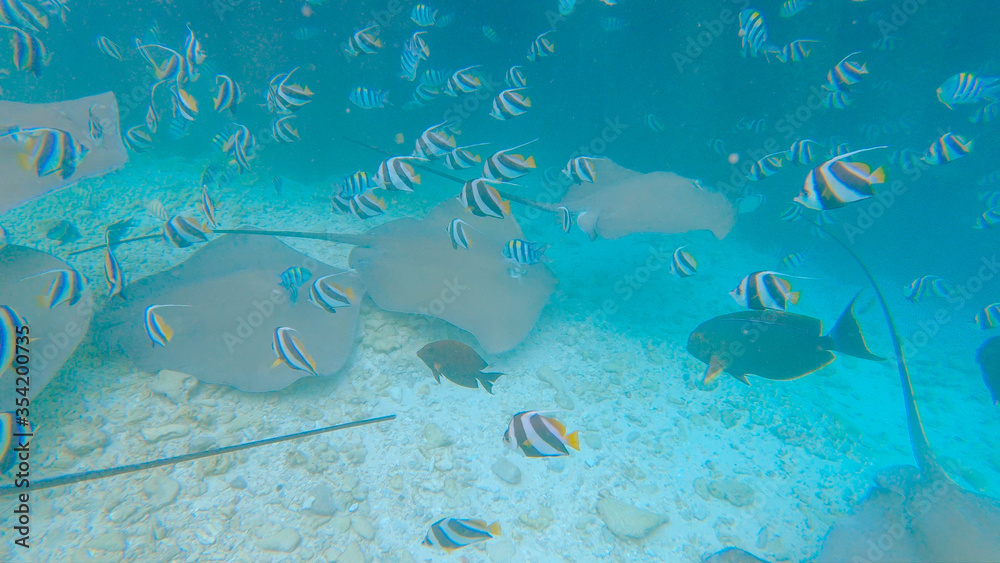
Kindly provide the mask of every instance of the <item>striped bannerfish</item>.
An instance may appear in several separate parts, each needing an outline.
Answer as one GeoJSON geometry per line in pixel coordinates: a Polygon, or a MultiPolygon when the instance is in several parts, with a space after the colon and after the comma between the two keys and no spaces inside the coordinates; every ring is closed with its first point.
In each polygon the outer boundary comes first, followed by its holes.
{"type": "MultiPolygon", "coordinates": [[[[795,40],[784,46],[781,50],[773,53],[776,59],[783,63],[796,62],[800,62],[804,60],[810,55],[811,51],[810,43],[817,43],[820,41],[805,39],[795,40]]],[[[771,53],[769,50],[765,55],[771,53]]]]}
{"type": "Polygon", "coordinates": [[[312,277],[312,272],[305,268],[296,266],[286,269],[280,276],[280,286],[284,288],[289,295],[290,301],[294,305],[297,301],[299,287],[306,282],[312,277]]]}
{"type": "Polygon", "coordinates": [[[544,254],[549,245],[539,245],[535,243],[520,239],[514,239],[507,242],[502,249],[502,255],[507,259],[519,265],[532,265],[550,261],[544,254]]]}
{"type": "Polygon", "coordinates": [[[237,166],[237,169],[240,174],[250,170],[249,158],[253,150],[256,146],[256,141],[249,128],[241,124],[236,124],[235,130],[228,138],[223,141],[221,147],[224,152],[232,157],[237,166]]]}
{"type": "Polygon", "coordinates": [[[969,118],[969,121],[973,123],[989,123],[997,120],[1000,116],[1000,102],[992,102],[981,108],[969,118]]]}
{"type": "Polygon", "coordinates": [[[648,114],[642,119],[647,128],[657,133],[662,133],[665,129],[661,122],[657,116],[653,114],[648,114]]]}
{"type": "Polygon", "coordinates": [[[987,306],[975,316],[975,322],[979,325],[981,329],[986,330],[1000,326],[1000,303],[994,303],[987,306]]]}
{"type": "Polygon", "coordinates": [[[783,3],[779,11],[779,16],[787,18],[795,15],[811,5],[812,5],[813,0],[788,0],[783,3]]]}
{"type": "Polygon", "coordinates": [[[973,228],[980,229],[984,229],[993,227],[1000,224],[1000,207],[996,207],[987,210],[979,216],[973,228]]]}
{"type": "Polygon", "coordinates": [[[492,109],[490,115],[498,120],[504,120],[524,114],[531,107],[531,103],[530,99],[519,92],[525,88],[502,90],[494,99],[492,109]]]}
{"type": "Polygon", "coordinates": [[[503,437],[503,443],[511,450],[519,449],[529,458],[557,457],[570,455],[568,447],[580,451],[579,432],[567,434],[565,426],[555,419],[543,415],[536,411],[519,412],[513,416],[503,437]]]}
{"type": "Polygon", "coordinates": [[[357,56],[361,53],[368,54],[374,54],[383,46],[379,36],[379,25],[373,25],[356,32],[352,35],[343,51],[350,56],[357,56]]]}
{"type": "Polygon", "coordinates": [[[408,43],[415,54],[419,55],[421,59],[426,60],[429,58],[430,52],[429,46],[426,42],[423,37],[428,32],[424,31],[415,31],[408,41],[408,43]]]}
{"type": "Polygon", "coordinates": [[[454,137],[448,134],[444,128],[450,122],[443,122],[427,129],[417,138],[414,156],[431,160],[443,157],[449,153],[457,146],[454,137]]]}
{"type": "Polygon", "coordinates": [[[505,149],[495,153],[484,163],[483,176],[488,179],[502,181],[516,179],[527,175],[531,169],[536,168],[534,157],[530,156],[526,158],[521,155],[508,153],[526,146],[534,142],[534,140],[509,149],[505,149]]]}
{"type": "Polygon", "coordinates": [[[352,197],[349,201],[349,213],[359,219],[368,219],[385,213],[385,201],[381,198],[376,198],[371,190],[352,197]]]}
{"type": "Polygon", "coordinates": [[[482,28],[483,35],[492,43],[499,43],[499,37],[496,31],[490,26],[484,25],[482,28]]]}
{"type": "Polygon", "coordinates": [[[313,375],[317,375],[315,361],[306,351],[301,341],[293,334],[295,330],[289,327],[277,327],[274,332],[272,342],[272,350],[277,358],[271,367],[276,367],[282,363],[294,370],[306,371],[313,375]]]}
{"type": "Polygon", "coordinates": [[[823,88],[827,91],[827,93],[823,101],[824,108],[833,109],[846,109],[851,105],[852,100],[848,92],[844,90],[834,89],[829,89],[827,84],[823,88]]]}
{"type": "Polygon", "coordinates": [[[485,145],[489,143],[477,143],[479,144],[470,145],[463,147],[458,147],[451,151],[445,158],[444,165],[450,169],[456,171],[470,168],[482,163],[482,159],[480,155],[472,153],[469,149],[473,147],[485,145]]]}
{"type": "Polygon", "coordinates": [[[421,184],[421,176],[407,160],[426,161],[422,158],[409,156],[390,157],[382,162],[373,178],[372,185],[390,191],[412,192],[415,185],[421,184]]]}
{"type": "Polygon", "coordinates": [[[156,110],[155,106],[153,102],[155,93],[155,87],[163,83],[161,82],[154,86],[154,93],[151,94],[150,104],[145,115],[145,123],[148,131],[155,134],[158,130],[159,114],[156,110]]]}
{"type": "Polygon", "coordinates": [[[934,142],[930,147],[927,154],[920,159],[924,162],[933,165],[941,165],[963,157],[972,152],[974,141],[967,141],[962,137],[950,132],[943,135],[934,142]]]}
{"type": "Polygon", "coordinates": [[[501,529],[498,522],[488,525],[484,521],[453,518],[442,519],[432,524],[422,544],[429,546],[443,548],[447,553],[472,544],[488,540],[500,535],[501,529]]]}
{"type": "Polygon", "coordinates": [[[106,238],[104,262],[104,270],[109,292],[108,293],[109,298],[117,296],[124,299],[123,293],[124,285],[123,276],[120,265],[113,253],[106,233],[106,238]]]}
{"type": "Polygon", "coordinates": [[[202,48],[201,44],[192,28],[188,23],[187,28],[189,32],[185,40],[184,47],[185,59],[188,65],[192,70],[192,80],[197,79],[198,74],[193,71],[193,68],[204,63],[206,58],[206,55],[202,48]]]}
{"type": "Polygon", "coordinates": [[[410,82],[415,80],[421,59],[420,54],[416,51],[416,47],[408,40],[405,44],[401,54],[400,65],[402,70],[400,77],[410,82]]]}
{"type": "Polygon", "coordinates": [[[421,3],[416,5],[411,11],[410,18],[416,25],[423,27],[430,27],[435,25],[435,21],[438,13],[438,10],[421,3]]]}
{"type": "Polygon", "coordinates": [[[137,125],[125,131],[125,144],[134,152],[141,153],[153,148],[153,138],[149,133],[149,129],[144,125],[137,125]]]}
{"type": "Polygon", "coordinates": [[[34,170],[37,176],[42,177],[56,174],[66,180],[74,174],[78,165],[90,151],[74,139],[70,133],[59,129],[40,127],[39,128],[21,129],[4,134],[0,137],[10,137],[17,142],[25,142],[25,152],[17,154],[19,161],[24,168],[34,170]]]}
{"type": "Polygon", "coordinates": [[[905,299],[917,304],[929,292],[934,295],[941,298],[948,298],[955,292],[948,282],[938,276],[932,275],[925,275],[914,280],[904,288],[905,299]]]}
{"type": "Polygon", "coordinates": [[[206,226],[209,226],[213,229],[218,228],[219,224],[216,217],[216,209],[215,204],[208,191],[207,185],[202,185],[202,195],[200,205],[201,210],[206,219],[206,226]]]}
{"type": "Polygon", "coordinates": [[[560,225],[564,233],[569,233],[572,226],[573,222],[572,214],[568,208],[564,206],[561,206],[557,208],[560,225]]]}
{"type": "Polygon", "coordinates": [[[174,115],[179,116],[188,121],[194,121],[198,113],[198,108],[196,99],[189,93],[179,87],[173,87],[169,90],[173,94],[172,101],[172,106],[174,110],[174,115]]]}
{"type": "Polygon", "coordinates": [[[334,194],[331,199],[333,209],[335,213],[348,214],[351,212],[350,207],[350,197],[345,197],[338,194],[334,194]]]}
{"type": "Polygon", "coordinates": [[[784,154],[787,159],[794,164],[810,164],[816,156],[813,147],[821,147],[821,144],[811,139],[802,139],[794,142],[784,154]]]}
{"type": "Polygon", "coordinates": [[[601,19],[601,26],[604,31],[609,33],[625,31],[629,26],[629,22],[621,16],[608,16],[601,19]]]}
{"type": "Polygon", "coordinates": [[[787,154],[783,151],[779,151],[765,156],[753,163],[750,173],[747,177],[748,180],[755,181],[759,181],[776,173],[781,167],[787,154]]]}
{"type": "Polygon", "coordinates": [[[842,142],[838,144],[830,144],[831,147],[830,152],[832,156],[836,156],[838,157],[847,155],[847,153],[851,152],[850,145],[848,142],[842,142]]]}
{"type": "Polygon", "coordinates": [[[698,265],[696,260],[691,254],[684,250],[687,245],[679,247],[675,250],[672,256],[671,272],[681,278],[693,276],[697,274],[697,269],[698,265]]]}
{"type": "Polygon", "coordinates": [[[412,101],[408,102],[408,105],[404,105],[404,109],[408,109],[413,106],[420,107],[436,98],[440,95],[440,91],[432,86],[425,84],[418,84],[412,96],[412,101]]]}
{"type": "Polygon", "coordinates": [[[462,94],[475,92],[482,84],[481,79],[470,72],[472,70],[481,67],[481,65],[474,65],[454,72],[446,84],[445,93],[450,96],[456,96],[461,93],[462,94]]]}
{"type": "Polygon", "coordinates": [[[8,29],[14,33],[12,39],[13,59],[16,70],[30,71],[35,77],[40,77],[42,68],[48,58],[45,46],[39,38],[33,34],[18,28],[0,24],[0,28],[8,29]]]}
{"type": "Polygon", "coordinates": [[[18,336],[27,336],[28,333],[25,327],[25,322],[12,307],[4,305],[0,305],[0,376],[2,376],[8,367],[10,367],[16,356],[16,348],[18,336]]]}
{"type": "Polygon", "coordinates": [[[226,75],[216,75],[216,82],[219,91],[213,99],[213,106],[215,111],[220,113],[227,110],[231,112],[235,112],[237,106],[243,98],[243,94],[241,88],[233,79],[226,75]]]}
{"type": "Polygon", "coordinates": [[[514,65],[508,70],[505,77],[505,83],[511,88],[521,88],[526,86],[526,79],[523,73],[523,68],[518,65],[514,65]]]}
{"type": "Polygon", "coordinates": [[[767,121],[763,118],[754,119],[745,116],[738,121],[734,128],[737,131],[745,131],[759,134],[765,131],[767,127],[767,121]]]}
{"type": "Polygon", "coordinates": [[[796,268],[802,265],[805,261],[805,257],[800,253],[791,253],[786,256],[781,260],[781,264],[783,268],[787,269],[791,269],[796,268]]]}
{"type": "Polygon", "coordinates": [[[345,178],[338,184],[339,190],[339,195],[349,198],[359,195],[371,189],[372,185],[368,178],[367,173],[363,171],[358,171],[353,174],[345,178]]]}
{"type": "Polygon", "coordinates": [[[352,288],[348,287],[344,287],[331,281],[331,279],[341,274],[332,274],[318,278],[311,284],[309,292],[309,301],[316,306],[330,313],[336,313],[337,308],[347,307],[351,306],[351,302],[355,296],[352,288]]]}
{"type": "Polygon", "coordinates": [[[837,208],[873,196],[872,185],[885,182],[885,176],[882,168],[871,171],[869,165],[862,163],[844,162],[843,159],[859,153],[887,147],[882,146],[857,150],[832,158],[809,172],[801,192],[792,200],[808,208],[819,211],[837,208]]]}
{"type": "Polygon", "coordinates": [[[9,26],[13,26],[34,32],[38,32],[48,28],[48,16],[37,9],[33,4],[23,2],[20,0],[3,0],[0,4],[0,22],[9,26]]]}
{"type": "Polygon", "coordinates": [[[827,79],[831,90],[839,90],[843,87],[854,85],[861,81],[863,75],[868,74],[865,63],[860,65],[847,59],[861,52],[857,51],[846,56],[832,69],[828,72],[827,79]]]}
{"type": "Polygon", "coordinates": [[[954,75],[945,81],[936,91],[939,101],[951,110],[953,105],[978,103],[983,99],[996,99],[1000,92],[1000,77],[986,77],[981,79],[973,74],[963,72],[954,75]]]}
{"type": "Polygon", "coordinates": [[[768,36],[766,25],[760,13],[753,9],[744,9],[739,13],[740,28],[738,34],[741,41],[741,56],[745,57],[749,56],[754,58],[766,50],[766,44],[768,36]]]}
{"type": "Polygon", "coordinates": [[[23,279],[29,279],[51,274],[56,274],[45,294],[39,297],[39,303],[50,309],[65,302],[68,306],[73,306],[80,300],[85,285],[82,275],[73,268],[66,269],[52,269],[23,279]]]}
{"type": "Polygon", "coordinates": [[[349,100],[357,106],[363,109],[368,109],[383,108],[389,102],[387,101],[388,91],[375,90],[359,86],[354,89],[349,95],[349,100]]]}
{"type": "Polygon", "coordinates": [[[207,237],[203,226],[193,219],[182,215],[175,215],[164,223],[162,229],[163,240],[177,248],[185,248],[194,244],[207,241],[207,237]]]}
{"type": "Polygon", "coordinates": [[[784,311],[788,303],[797,304],[800,293],[791,291],[791,284],[786,280],[780,277],[781,273],[770,271],[759,271],[750,274],[742,279],[740,283],[730,294],[738,304],[753,310],[760,310],[771,309],[784,311]]]}
{"type": "Polygon", "coordinates": [[[449,235],[453,248],[457,250],[459,247],[468,250],[470,242],[467,234],[465,230],[466,226],[473,228],[470,224],[458,218],[452,220],[446,229],[449,235]]]}
{"type": "Polygon", "coordinates": [[[301,140],[300,136],[291,121],[297,118],[295,115],[287,115],[275,119],[271,125],[271,133],[273,138],[278,142],[290,143],[301,140]]]}
{"type": "Polygon", "coordinates": [[[311,102],[314,94],[307,86],[303,86],[289,82],[292,76],[300,67],[296,67],[286,74],[279,74],[272,78],[269,83],[268,96],[274,98],[268,102],[269,109],[276,113],[289,113],[311,102]]]}
{"type": "Polygon", "coordinates": [[[537,36],[531,45],[526,58],[531,62],[533,62],[540,57],[546,57],[554,53],[555,49],[554,45],[547,36],[552,33],[554,33],[554,30],[549,30],[537,36]]]}
{"type": "MultiPolygon", "coordinates": [[[[16,416],[14,412],[1,412],[0,417],[0,473],[5,473],[12,468],[22,454],[16,450],[28,451],[30,440],[34,433],[33,425],[23,417],[16,416]]],[[[0,375],[2,375],[4,364],[0,363],[0,375]]],[[[2,352],[0,352],[0,362],[2,362],[2,352]]],[[[0,341],[0,349],[4,343],[0,341]]]]}
{"type": "Polygon", "coordinates": [[[479,178],[465,182],[458,199],[463,206],[477,216],[490,217],[501,219],[510,214],[510,203],[503,200],[495,188],[490,183],[491,179],[479,178]]]}
{"type": "Polygon", "coordinates": [[[144,312],[144,326],[147,336],[150,338],[152,347],[158,346],[165,347],[168,342],[172,340],[174,332],[170,325],[157,313],[157,309],[169,307],[192,307],[189,305],[173,305],[171,304],[159,305],[154,304],[147,307],[144,312]]]}
{"type": "Polygon", "coordinates": [[[591,183],[595,182],[595,172],[593,162],[597,159],[590,157],[581,156],[572,159],[567,163],[566,167],[562,172],[577,183],[587,182],[591,183]]]}

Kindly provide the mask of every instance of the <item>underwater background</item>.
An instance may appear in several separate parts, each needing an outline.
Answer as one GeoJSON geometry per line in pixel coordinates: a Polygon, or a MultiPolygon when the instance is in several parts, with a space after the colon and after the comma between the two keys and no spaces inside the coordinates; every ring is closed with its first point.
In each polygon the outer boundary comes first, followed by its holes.
{"type": "MultiPolygon", "coordinates": [[[[144,2],[10,0],[0,10],[12,42],[0,54],[2,103],[54,104],[112,91],[118,116],[102,135],[117,138],[128,163],[77,178],[66,161],[86,165],[88,154],[39,154],[52,133],[25,133],[34,114],[2,111],[4,168],[58,180],[31,197],[3,199],[0,216],[6,243],[50,253],[80,273],[93,298],[91,327],[48,384],[31,392],[31,472],[35,479],[154,460],[392,413],[392,421],[31,493],[30,549],[19,546],[14,497],[2,497],[0,561],[595,561],[702,561],[731,546],[731,561],[809,561],[821,556],[831,529],[869,497],[885,467],[916,464],[890,332],[866,276],[831,237],[842,240],[871,269],[895,318],[928,441],[957,487],[992,498],[1000,496],[999,368],[977,361],[977,352],[1000,322],[996,248],[1000,206],[998,13],[990,3],[928,0],[722,0],[353,1],[163,0],[144,2]],[[348,244],[289,237],[278,240],[321,265],[359,270],[366,289],[335,314],[353,319],[333,343],[314,333],[307,350],[343,347],[342,367],[314,376],[267,338],[262,348],[290,380],[267,390],[239,386],[240,371],[215,379],[137,360],[123,333],[154,353],[170,353],[172,340],[157,344],[148,318],[123,326],[115,315],[131,312],[130,285],[180,265],[220,238],[203,217],[207,192],[220,230],[240,228],[353,235],[404,218],[422,219],[459,193],[497,151],[531,142],[514,152],[533,157],[524,175],[495,186],[513,202],[504,219],[541,254],[516,260],[492,250],[504,281],[536,316],[513,345],[488,345],[481,334],[440,314],[380,303],[348,244]],[[801,297],[787,311],[822,321],[825,335],[860,290],[853,312],[878,363],[839,353],[833,363],[793,380],[706,378],[706,362],[688,352],[688,339],[703,321],[749,309],[730,294],[749,274],[780,273],[801,297]],[[724,204],[683,206],[630,188],[612,192],[611,206],[699,218],[725,206],[727,227],[637,229],[617,239],[560,227],[558,205],[574,218],[593,209],[573,206],[573,190],[599,185],[614,164],[638,176],[669,170],[724,204]],[[484,142],[471,169],[449,170],[442,157],[413,162],[423,179],[411,192],[376,189],[384,204],[371,214],[331,209],[331,198],[361,170],[369,183],[387,156],[411,156],[416,141],[451,139],[451,149],[484,142]],[[819,167],[851,151],[885,146],[850,159],[886,173],[874,196],[785,217],[808,177],[849,184],[819,167]],[[578,430],[579,448],[545,460],[504,444],[503,435],[524,411],[538,411],[566,426],[557,441],[578,430]],[[426,344],[457,340],[473,349],[497,376],[491,392],[463,385],[417,355],[426,344]],[[429,50],[415,71],[476,83],[455,97],[406,77],[405,53],[419,31],[429,50]],[[429,539],[446,518],[498,522],[503,532],[466,532],[449,550],[429,539]],[[204,235],[180,247],[169,240],[159,208],[196,219],[204,235]],[[500,99],[514,65],[522,67],[529,104],[513,95],[500,99]],[[555,284],[537,304],[515,292],[543,275],[555,284]],[[112,252],[123,273],[123,296],[108,295],[107,258],[112,252]],[[816,144],[816,157],[797,164],[783,152],[806,138],[816,144]],[[580,156],[593,158],[597,183],[568,171],[580,156]],[[116,245],[105,229],[127,220],[127,237],[156,236],[116,245]],[[697,275],[677,276],[680,246],[696,260],[697,275]],[[798,39],[809,53],[780,61],[781,48],[798,39]],[[242,92],[226,102],[217,75],[232,78],[242,92]],[[47,26],[19,25],[17,14],[47,15],[47,26]],[[37,73],[32,70],[32,49],[18,41],[42,41],[37,73]],[[913,295],[925,275],[947,281],[913,295]],[[294,134],[274,128],[284,115],[294,115],[294,134]],[[204,62],[189,62],[192,37],[204,62]],[[838,86],[837,69],[859,78],[838,86]]],[[[455,245],[454,223],[425,244],[471,254],[487,245],[489,216],[467,212],[469,250],[455,245]]],[[[10,254],[0,254],[0,298],[28,275],[10,254]]],[[[196,276],[183,282],[211,301],[239,294],[241,287],[200,285],[196,276]]],[[[317,310],[308,279],[291,311],[317,310]]],[[[98,141],[84,111],[76,141],[96,148],[98,141]]],[[[858,560],[890,560],[893,546],[866,547],[858,560]]],[[[789,339],[772,361],[809,352],[789,339]]],[[[503,333],[507,317],[468,322],[503,333]]],[[[162,299],[175,289],[160,277],[148,289],[162,299]]],[[[281,296],[285,286],[278,268],[271,284],[281,296]]],[[[0,381],[11,394],[14,363],[0,381]]]]}

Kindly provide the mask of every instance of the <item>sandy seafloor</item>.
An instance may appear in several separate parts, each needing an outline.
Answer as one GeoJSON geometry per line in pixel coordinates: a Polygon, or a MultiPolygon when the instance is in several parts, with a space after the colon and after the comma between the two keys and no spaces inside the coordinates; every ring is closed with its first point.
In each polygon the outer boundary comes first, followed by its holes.
{"type": "MultiPolygon", "coordinates": [[[[304,379],[280,392],[253,394],[208,384],[166,394],[154,390],[155,375],[138,371],[123,357],[102,357],[87,340],[32,406],[39,431],[32,452],[34,476],[47,476],[130,463],[391,413],[399,417],[390,422],[231,455],[32,494],[31,551],[12,548],[8,509],[3,512],[2,561],[594,561],[695,561],[730,544],[774,561],[800,561],[815,556],[830,525],[864,495],[877,469],[911,461],[896,367],[842,357],[821,372],[793,382],[776,383],[754,378],[749,388],[726,376],[711,390],[699,385],[704,366],[683,350],[690,330],[707,318],[739,309],[726,293],[749,271],[774,268],[787,247],[765,254],[741,241],[739,229],[721,243],[707,235],[643,236],[591,243],[577,229],[565,236],[547,217],[524,226],[529,239],[550,241],[559,287],[529,337],[512,352],[486,358],[501,376],[493,394],[436,382],[414,352],[428,342],[451,337],[475,345],[473,337],[439,320],[380,311],[369,300],[362,308],[356,351],[336,377],[304,379]],[[559,459],[529,459],[504,447],[500,438],[514,412],[561,408],[554,416],[583,435],[582,451],[559,459]],[[432,521],[448,516],[500,521],[503,536],[448,555],[419,545],[432,521]],[[614,286],[639,270],[653,247],[686,244],[701,264],[699,276],[680,281],[661,268],[627,300],[614,286]],[[594,507],[606,495],[670,518],[643,540],[618,539],[603,523],[594,507]],[[522,479],[516,486],[500,480],[490,467],[501,458],[519,467],[522,479]],[[141,432],[170,424],[184,426],[183,436],[148,443],[141,432]],[[601,314],[604,300],[613,299],[618,311],[601,314]]],[[[973,360],[979,329],[956,322],[946,327],[910,361],[914,383],[931,441],[962,485],[1000,496],[1000,436],[997,417],[973,360]]],[[[143,232],[156,224],[142,213],[141,200],[159,198],[171,212],[195,209],[201,166],[187,161],[139,159],[122,172],[78,185],[0,216],[17,242],[52,250],[44,236],[45,218],[69,216],[86,235],[71,248],[99,242],[103,225],[134,214],[143,232]]],[[[214,193],[223,226],[356,231],[368,226],[352,218],[331,216],[321,190],[290,183],[276,195],[269,179],[250,176],[214,193]]],[[[818,279],[795,282],[805,297],[795,311],[823,318],[828,328],[863,281],[857,273],[823,270],[825,246],[796,273],[818,279]]],[[[129,279],[138,279],[173,265],[190,253],[157,243],[124,245],[115,251],[129,279]]],[[[454,188],[436,181],[416,194],[399,196],[388,217],[419,214],[454,188]]],[[[933,308],[906,304],[897,291],[907,280],[884,278],[904,333],[933,308]]],[[[890,355],[888,338],[877,306],[859,315],[874,350],[890,355]]],[[[297,248],[333,265],[344,266],[349,248],[310,241],[288,241],[297,248]]],[[[73,261],[101,293],[104,287],[100,252],[73,261]]]]}

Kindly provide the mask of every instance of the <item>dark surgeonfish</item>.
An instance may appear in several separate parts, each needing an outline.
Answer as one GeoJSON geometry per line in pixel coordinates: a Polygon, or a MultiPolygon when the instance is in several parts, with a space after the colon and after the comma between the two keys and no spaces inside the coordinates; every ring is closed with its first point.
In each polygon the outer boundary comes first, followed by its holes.
{"type": "Polygon", "coordinates": [[[429,343],[417,352],[418,357],[432,370],[435,379],[439,384],[441,375],[460,386],[476,389],[480,385],[492,395],[493,384],[502,373],[482,373],[488,364],[474,349],[460,342],[448,340],[429,343]]]}
{"type": "Polygon", "coordinates": [[[984,342],[977,352],[977,361],[981,368],[984,382],[991,393],[994,406],[1000,404],[1000,337],[992,337],[984,342]]]}
{"type": "Polygon", "coordinates": [[[885,360],[869,351],[852,308],[860,292],[846,308],[831,331],[827,335],[822,335],[822,321],[807,316],[779,311],[744,311],[716,317],[699,325],[690,336],[687,346],[688,352],[708,365],[703,382],[707,384],[725,372],[748,385],[747,375],[755,375],[774,380],[789,380],[799,378],[824,367],[835,359],[835,351],[864,359],[880,361],[885,360]]]}

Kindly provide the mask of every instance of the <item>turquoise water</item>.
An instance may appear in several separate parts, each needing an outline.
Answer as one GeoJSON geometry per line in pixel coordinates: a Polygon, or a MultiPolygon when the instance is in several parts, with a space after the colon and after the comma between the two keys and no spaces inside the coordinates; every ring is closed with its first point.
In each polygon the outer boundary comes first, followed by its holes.
{"type": "MultiPolygon", "coordinates": [[[[15,356],[0,377],[2,406],[15,412],[17,365],[30,368],[30,481],[155,460],[386,415],[394,420],[69,485],[33,490],[18,485],[18,464],[5,472],[0,559],[7,561],[595,561],[698,561],[731,546],[765,560],[1000,560],[1000,548],[970,528],[914,518],[912,499],[933,477],[907,412],[891,335],[867,277],[831,236],[843,241],[870,269],[894,318],[928,443],[954,488],[988,506],[966,517],[989,528],[997,520],[1000,473],[997,412],[975,352],[992,334],[974,319],[997,300],[995,229],[973,227],[996,201],[997,79],[995,9],[971,2],[823,1],[785,17],[781,2],[600,0],[507,2],[261,2],[249,0],[60,3],[20,0],[4,13],[22,47],[3,56],[0,225],[0,299],[34,334],[23,362],[15,356]],[[778,350],[761,353],[773,367],[833,346],[837,359],[800,378],[705,379],[706,363],[688,351],[688,340],[703,322],[749,309],[729,295],[752,272],[777,271],[801,297],[765,336],[778,350]],[[446,149],[472,145],[473,167],[451,171],[441,158],[405,160],[421,178],[409,192],[388,190],[374,178],[387,157],[411,155],[420,136],[443,121],[446,149]],[[536,410],[566,426],[552,441],[579,430],[579,448],[549,459],[531,458],[501,440],[516,414],[536,410]],[[482,215],[488,203],[454,201],[491,155],[530,142],[512,153],[534,158],[522,177],[490,183],[511,206],[502,219],[482,215]],[[500,376],[489,394],[446,371],[439,384],[417,351],[442,339],[460,341],[500,376]],[[782,220],[798,193],[829,161],[886,172],[826,198],[827,212],[805,208],[799,221],[782,220]],[[792,323],[822,321],[826,334],[858,291],[854,313],[877,362],[852,357],[836,342],[779,333],[792,323]],[[502,532],[461,537],[454,552],[423,543],[446,518],[498,522],[502,532]],[[45,302],[52,268],[83,274],[81,302],[45,302]],[[324,312],[309,291],[328,268],[347,306],[324,312]],[[371,181],[368,219],[339,187],[358,170],[371,181]],[[419,104],[413,94],[430,69],[467,84],[453,97],[437,82],[419,104]],[[500,253],[513,238],[534,243],[546,261],[516,264],[500,253]],[[271,349],[278,326],[295,328],[308,361],[271,349]],[[279,275],[299,263],[315,272],[290,304],[279,275]],[[929,274],[944,279],[947,294],[907,300],[907,285],[929,274]],[[910,511],[852,528],[872,498],[910,511]],[[409,81],[401,61],[416,32],[428,50],[409,81]],[[208,193],[219,230],[295,231],[300,237],[213,233],[203,202],[208,193]],[[281,241],[263,250],[198,257],[233,241],[281,241]],[[675,250],[682,246],[697,261],[697,275],[681,278],[670,271],[675,250]],[[796,164],[781,152],[804,138],[816,142],[814,159],[796,164]],[[154,325],[176,329],[159,344],[142,313],[147,306],[168,304],[154,325]],[[579,156],[590,157],[595,182],[560,174],[579,156]],[[164,234],[178,216],[195,225],[180,246],[164,234]],[[837,526],[857,536],[856,552],[833,551],[837,526]],[[527,89],[504,95],[507,70],[520,65],[527,89]],[[464,220],[470,248],[452,245],[446,225],[464,220]],[[783,46],[806,39],[804,60],[781,62],[783,46]],[[106,278],[109,253],[123,271],[120,297],[106,278]],[[761,36],[741,14],[767,28],[767,36],[741,56],[741,38],[761,36]],[[888,468],[922,464],[923,486],[888,468]],[[230,110],[220,87],[227,76],[240,87],[230,110]],[[129,230],[109,243],[106,228],[126,219],[129,230]],[[68,137],[70,147],[51,156],[40,148],[68,137]],[[938,159],[930,146],[944,136],[949,154],[938,159]],[[70,222],[79,236],[61,237],[58,221],[70,222]],[[249,316],[268,298],[278,312],[249,316]],[[944,548],[934,545],[930,529],[954,541],[944,548]],[[560,229],[560,205],[576,224],[560,229]],[[954,92],[958,73],[973,86],[954,92]],[[115,98],[73,102],[110,91],[115,98]],[[277,119],[293,127],[276,136],[277,119]],[[838,83],[834,68],[855,77],[838,83]],[[796,252],[802,264],[781,263],[796,252]]],[[[955,523],[945,499],[929,513],[955,523]]]]}

